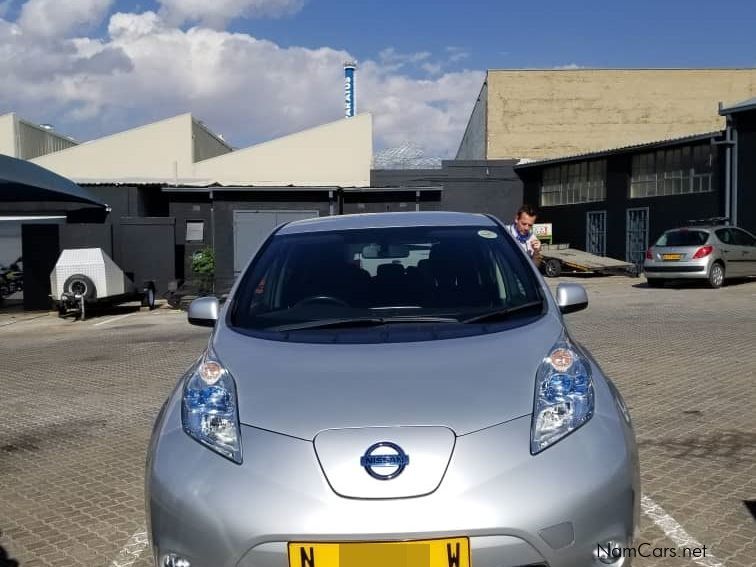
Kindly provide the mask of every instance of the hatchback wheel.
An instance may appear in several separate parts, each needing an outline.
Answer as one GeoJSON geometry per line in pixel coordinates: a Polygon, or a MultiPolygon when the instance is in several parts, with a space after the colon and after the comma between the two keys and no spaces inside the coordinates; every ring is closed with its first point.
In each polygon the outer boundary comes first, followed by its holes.
{"type": "Polygon", "coordinates": [[[719,288],[723,285],[724,281],[725,272],[724,267],[720,262],[715,262],[711,267],[709,272],[708,281],[710,287],[715,289],[719,288]]]}

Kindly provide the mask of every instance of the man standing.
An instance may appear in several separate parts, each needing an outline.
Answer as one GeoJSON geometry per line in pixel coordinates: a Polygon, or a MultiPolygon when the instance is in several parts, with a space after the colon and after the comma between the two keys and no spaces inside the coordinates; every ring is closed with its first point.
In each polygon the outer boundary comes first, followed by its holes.
{"type": "Polygon", "coordinates": [[[527,255],[532,259],[536,266],[540,265],[541,261],[541,243],[532,231],[536,218],[537,214],[534,208],[529,205],[523,205],[517,212],[514,223],[506,227],[507,232],[511,235],[527,255]]]}

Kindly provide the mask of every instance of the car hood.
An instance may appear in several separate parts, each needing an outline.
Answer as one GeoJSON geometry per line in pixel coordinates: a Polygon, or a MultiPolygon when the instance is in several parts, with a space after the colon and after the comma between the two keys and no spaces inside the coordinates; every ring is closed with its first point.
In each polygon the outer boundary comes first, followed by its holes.
{"type": "Polygon", "coordinates": [[[221,325],[213,336],[213,347],[220,360],[236,381],[240,421],[244,424],[308,440],[326,429],[412,425],[444,426],[461,435],[532,413],[535,375],[540,363],[563,332],[561,321],[550,314],[528,325],[493,333],[461,338],[413,342],[366,344],[314,344],[267,340],[246,336],[221,325]]]}

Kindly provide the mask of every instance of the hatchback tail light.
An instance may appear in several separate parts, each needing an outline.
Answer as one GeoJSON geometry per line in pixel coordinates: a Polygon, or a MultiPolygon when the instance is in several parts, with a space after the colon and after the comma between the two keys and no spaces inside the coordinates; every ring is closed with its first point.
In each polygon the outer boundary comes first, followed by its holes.
{"type": "Polygon", "coordinates": [[[653,258],[652,252],[650,247],[646,250],[645,255],[645,259],[650,260],[654,259],[653,258]]]}
{"type": "Polygon", "coordinates": [[[712,253],[714,247],[710,245],[706,245],[699,248],[693,256],[693,259],[698,259],[703,258],[707,256],[712,253]]]}

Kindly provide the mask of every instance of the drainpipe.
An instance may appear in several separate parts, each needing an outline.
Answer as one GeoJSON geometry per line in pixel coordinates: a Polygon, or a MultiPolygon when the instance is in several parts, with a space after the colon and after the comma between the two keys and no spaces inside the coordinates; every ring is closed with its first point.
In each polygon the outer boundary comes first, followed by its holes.
{"type": "MultiPolygon", "coordinates": [[[[214,199],[214,194],[211,188],[209,192],[210,206],[210,225],[211,247],[214,257],[217,261],[217,256],[215,248],[215,222],[214,199]]],[[[216,270],[213,274],[212,287],[212,293],[215,294],[215,285],[217,273],[217,262],[216,264],[216,270]]]]}
{"type": "Polygon", "coordinates": [[[726,149],[725,180],[725,196],[724,217],[731,218],[730,204],[731,186],[731,155],[732,149],[731,140],[732,133],[731,120],[731,116],[727,115],[726,139],[727,144],[726,149]]]}
{"type": "Polygon", "coordinates": [[[731,219],[730,223],[733,227],[738,225],[738,133],[736,127],[732,132],[733,149],[732,162],[732,176],[731,180],[732,192],[730,199],[731,215],[731,219]]]}
{"type": "Polygon", "coordinates": [[[735,218],[738,212],[733,208],[733,203],[736,197],[733,191],[733,185],[737,188],[737,151],[735,151],[735,157],[733,157],[733,148],[737,149],[737,132],[732,123],[732,116],[726,115],[726,125],[725,136],[723,140],[718,140],[712,139],[712,145],[717,146],[722,145],[726,146],[725,151],[725,172],[724,195],[724,216],[730,220],[730,224],[735,224],[735,218]]]}

